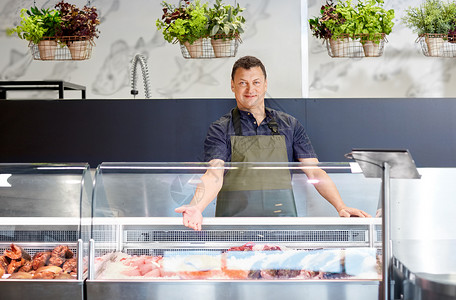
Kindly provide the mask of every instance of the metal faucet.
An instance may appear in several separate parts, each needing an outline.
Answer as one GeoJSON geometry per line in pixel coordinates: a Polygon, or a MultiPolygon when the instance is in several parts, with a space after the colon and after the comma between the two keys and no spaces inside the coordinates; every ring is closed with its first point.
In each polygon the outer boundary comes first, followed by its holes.
{"type": "Polygon", "coordinates": [[[133,59],[132,61],[131,76],[131,94],[135,96],[139,93],[136,87],[137,75],[137,68],[138,61],[140,64],[143,77],[143,78],[145,93],[145,98],[148,99],[150,98],[150,86],[149,73],[146,59],[144,55],[140,54],[136,54],[133,59]]]}

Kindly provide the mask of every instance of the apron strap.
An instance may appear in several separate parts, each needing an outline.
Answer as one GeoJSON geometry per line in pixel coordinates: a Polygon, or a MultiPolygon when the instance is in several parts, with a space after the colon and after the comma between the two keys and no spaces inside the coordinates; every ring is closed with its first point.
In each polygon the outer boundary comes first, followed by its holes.
{"type": "Polygon", "coordinates": [[[232,111],[232,116],[234,129],[235,131],[235,135],[240,136],[242,136],[242,130],[240,118],[240,113],[238,108],[236,106],[232,111]]]}
{"type": "MultiPolygon", "coordinates": [[[[235,107],[232,111],[232,115],[234,131],[236,136],[242,136],[242,130],[240,117],[240,113],[238,107],[235,107]]],[[[272,136],[273,135],[280,135],[278,128],[278,124],[277,123],[273,117],[270,118],[272,119],[268,122],[268,126],[271,131],[272,136]]]]}
{"type": "Polygon", "coordinates": [[[268,124],[268,126],[272,133],[272,135],[280,135],[279,131],[278,130],[278,125],[274,118],[272,118],[268,124]]]}

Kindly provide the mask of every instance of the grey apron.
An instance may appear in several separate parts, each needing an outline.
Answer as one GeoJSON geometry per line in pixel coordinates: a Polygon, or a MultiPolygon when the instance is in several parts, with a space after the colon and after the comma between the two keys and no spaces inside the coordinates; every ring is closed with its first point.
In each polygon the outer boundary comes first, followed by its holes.
{"type": "MultiPolygon", "coordinates": [[[[222,188],[217,197],[216,217],[272,217],[297,216],[294,198],[291,183],[291,175],[288,169],[271,170],[255,169],[246,166],[230,170],[225,174],[222,188]]],[[[268,124],[272,135],[242,136],[239,109],[235,108],[232,112],[235,135],[231,137],[232,162],[288,162],[287,150],[284,136],[279,133],[276,121],[272,119],[268,124]]]]}

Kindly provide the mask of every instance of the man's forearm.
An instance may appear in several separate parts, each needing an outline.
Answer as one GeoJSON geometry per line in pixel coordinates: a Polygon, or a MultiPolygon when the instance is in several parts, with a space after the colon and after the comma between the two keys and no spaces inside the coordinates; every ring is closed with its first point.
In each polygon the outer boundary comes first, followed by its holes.
{"type": "Polygon", "coordinates": [[[338,212],[346,206],[341,197],[338,191],[336,186],[332,180],[327,173],[323,170],[318,170],[314,172],[314,178],[312,178],[317,180],[315,184],[314,184],[316,189],[322,197],[326,199],[338,212]]]}
{"type": "Polygon", "coordinates": [[[201,182],[198,184],[191,202],[190,204],[196,206],[201,212],[215,199],[223,184],[223,170],[208,170],[201,178],[201,182]]]}
{"type": "Polygon", "coordinates": [[[326,172],[318,167],[319,160],[315,158],[302,158],[298,160],[303,163],[303,171],[309,179],[315,180],[314,186],[321,196],[327,200],[331,205],[333,205],[338,212],[346,206],[341,197],[336,186],[332,180],[326,172]]]}

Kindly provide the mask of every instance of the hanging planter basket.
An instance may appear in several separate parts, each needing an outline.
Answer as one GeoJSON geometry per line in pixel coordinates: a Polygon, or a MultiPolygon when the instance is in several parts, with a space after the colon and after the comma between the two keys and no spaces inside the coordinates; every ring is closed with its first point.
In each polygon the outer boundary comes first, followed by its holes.
{"type": "Polygon", "coordinates": [[[378,43],[376,42],[367,40],[368,34],[359,34],[361,35],[348,36],[350,35],[343,36],[338,39],[325,39],[326,46],[329,56],[335,58],[354,58],[375,57],[379,57],[383,55],[384,48],[385,42],[387,42],[385,34],[378,35],[380,39],[378,43]]]}
{"type": "Polygon", "coordinates": [[[91,58],[92,50],[93,46],[95,45],[92,39],[88,39],[80,36],[72,36],[70,37],[61,37],[57,40],[53,38],[45,38],[37,44],[30,42],[29,47],[34,60],[51,61],[82,60],[86,60],[91,58]]]}
{"type": "Polygon", "coordinates": [[[223,58],[232,57],[236,56],[239,45],[242,41],[239,36],[226,36],[218,35],[213,37],[202,38],[196,41],[192,44],[187,43],[180,43],[181,52],[184,58],[189,59],[202,59],[223,58]]]}
{"type": "Polygon", "coordinates": [[[415,42],[420,43],[421,49],[424,55],[430,57],[456,57],[456,35],[440,34],[431,34],[427,33],[419,36],[415,42]]]}

